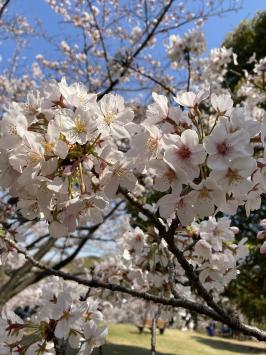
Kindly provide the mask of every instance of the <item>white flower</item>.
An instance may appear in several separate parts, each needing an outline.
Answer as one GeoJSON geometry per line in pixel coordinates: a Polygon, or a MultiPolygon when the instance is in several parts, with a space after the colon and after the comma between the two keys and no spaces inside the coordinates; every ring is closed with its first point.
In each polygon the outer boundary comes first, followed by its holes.
{"type": "Polygon", "coordinates": [[[75,322],[81,317],[82,313],[82,309],[78,307],[78,304],[74,305],[72,302],[72,297],[65,292],[61,292],[58,296],[55,304],[52,310],[52,315],[53,319],[58,320],[55,329],[54,333],[57,338],[62,339],[62,338],[67,339],[70,331],[71,327],[73,327],[75,322]]]}
{"type": "Polygon", "coordinates": [[[205,259],[211,259],[212,252],[212,248],[210,244],[205,240],[199,240],[195,245],[195,249],[194,249],[196,254],[201,257],[205,259]]]}
{"type": "Polygon", "coordinates": [[[231,112],[233,107],[233,102],[230,95],[224,94],[217,96],[216,94],[212,94],[211,97],[211,103],[216,112],[221,116],[230,115],[231,112]]]}
{"type": "Polygon", "coordinates": [[[85,323],[84,328],[84,334],[85,342],[82,346],[78,354],[83,355],[87,355],[91,354],[94,348],[103,345],[108,334],[108,330],[107,327],[97,327],[94,321],[90,321],[85,323]]]}
{"type": "Polygon", "coordinates": [[[215,210],[215,204],[218,208],[223,205],[225,201],[225,193],[216,183],[213,179],[209,178],[205,180],[202,180],[198,186],[192,183],[190,184],[193,189],[188,195],[193,202],[194,209],[194,213],[201,219],[205,217],[211,216],[215,210]]]}
{"type": "Polygon", "coordinates": [[[156,159],[150,161],[149,166],[149,170],[155,175],[155,179],[153,187],[156,190],[161,192],[166,191],[171,187],[172,188],[172,192],[177,194],[181,192],[182,188],[182,184],[187,183],[188,179],[187,175],[183,170],[179,169],[174,169],[172,168],[162,160],[156,159]]]}
{"type": "Polygon", "coordinates": [[[74,199],[73,202],[69,201],[69,205],[66,210],[67,215],[68,213],[76,215],[81,223],[84,223],[89,222],[94,224],[98,224],[102,222],[103,221],[102,212],[106,206],[106,202],[102,197],[98,196],[93,196],[85,195],[85,194],[78,198],[79,199],[74,199]]]}
{"type": "Polygon", "coordinates": [[[138,227],[136,227],[133,232],[128,232],[124,235],[127,240],[128,248],[131,252],[133,249],[136,253],[140,253],[142,251],[145,244],[145,239],[146,237],[143,231],[138,227]]]}
{"type": "Polygon", "coordinates": [[[93,113],[89,110],[85,111],[80,109],[75,110],[75,112],[68,110],[62,110],[60,114],[55,116],[55,121],[57,125],[60,132],[65,135],[66,138],[69,143],[73,144],[75,143],[84,144],[91,139],[96,138],[97,132],[97,126],[94,117],[93,113]]]}
{"type": "Polygon", "coordinates": [[[49,232],[52,237],[56,238],[60,238],[68,235],[68,227],[63,224],[57,221],[52,221],[49,225],[49,232]]]}
{"type": "Polygon", "coordinates": [[[168,116],[169,111],[168,106],[168,100],[166,96],[162,95],[159,95],[153,91],[152,96],[154,100],[156,102],[148,106],[148,109],[146,113],[148,121],[151,124],[155,124],[158,122],[165,120],[168,116]]]}
{"type": "Polygon", "coordinates": [[[112,160],[111,166],[109,165],[106,167],[102,175],[101,183],[104,187],[104,191],[108,198],[113,198],[115,195],[120,185],[124,189],[132,190],[136,184],[137,179],[133,173],[132,174],[131,168],[132,164],[130,160],[126,160],[124,154],[121,152],[115,152],[114,154],[109,156],[108,160],[112,160]]]}
{"type": "Polygon", "coordinates": [[[155,103],[149,105],[146,114],[147,118],[141,124],[149,130],[154,124],[161,129],[163,133],[174,133],[179,123],[184,123],[189,120],[180,108],[172,107],[168,107],[168,99],[163,95],[159,95],[153,91],[152,95],[155,103]]]}
{"type": "Polygon", "coordinates": [[[203,163],[206,157],[206,153],[202,145],[198,143],[198,136],[196,132],[190,129],[183,131],[182,136],[175,136],[173,142],[175,143],[165,150],[164,160],[175,170],[182,169],[187,173],[188,177],[192,180],[198,176],[200,172],[199,165],[203,163]]]}
{"type": "Polygon", "coordinates": [[[51,120],[48,125],[47,129],[47,133],[45,136],[45,141],[42,143],[44,147],[45,151],[45,155],[56,155],[62,159],[65,159],[67,155],[68,151],[68,146],[65,142],[60,139],[60,132],[58,127],[55,121],[51,120]]]}
{"type": "Polygon", "coordinates": [[[98,130],[102,133],[103,137],[107,136],[111,134],[115,139],[124,138],[130,138],[129,132],[126,128],[126,124],[131,122],[133,120],[134,114],[133,110],[129,107],[125,107],[124,100],[122,96],[111,94],[106,94],[99,102],[99,109],[97,112],[98,130]]]}
{"type": "Polygon", "coordinates": [[[42,102],[44,98],[42,97],[41,96],[39,91],[33,91],[27,95],[27,102],[22,104],[21,105],[22,108],[25,115],[27,116],[29,124],[31,124],[36,121],[37,121],[37,118],[36,117],[41,111],[42,102]]]}
{"type": "Polygon", "coordinates": [[[14,114],[7,114],[9,113],[4,114],[3,118],[0,122],[0,125],[2,137],[0,139],[0,148],[3,149],[11,149],[15,147],[19,144],[20,144],[23,138],[27,131],[28,126],[28,122],[26,118],[21,112],[17,110],[16,112],[11,112],[14,114]]]}
{"type": "Polygon", "coordinates": [[[15,183],[16,183],[18,176],[19,178],[19,173],[12,168],[9,163],[9,159],[8,155],[5,150],[0,150],[0,183],[2,188],[9,188],[15,183]]]}
{"type": "Polygon", "coordinates": [[[157,158],[159,154],[161,146],[161,142],[162,134],[160,130],[155,126],[151,126],[150,128],[146,128],[133,136],[131,140],[131,149],[125,154],[132,159],[135,159],[134,166],[138,171],[142,172],[145,168],[149,160],[153,158],[157,158]],[[142,159],[138,159],[139,156],[142,159]]]}
{"type": "Polygon", "coordinates": [[[245,156],[250,156],[251,154],[249,142],[249,135],[242,129],[237,131],[233,133],[228,133],[224,126],[225,125],[217,125],[214,129],[210,136],[207,136],[204,140],[204,146],[206,150],[209,155],[207,160],[207,164],[211,169],[218,170],[223,170],[227,168],[230,161],[236,158],[239,158],[245,156]]]}
{"type": "Polygon", "coordinates": [[[225,117],[221,117],[220,120],[221,124],[225,125],[228,132],[229,133],[231,133],[241,129],[248,133],[250,138],[256,136],[260,131],[260,123],[252,118],[248,113],[246,109],[241,107],[241,108],[237,107],[239,108],[234,108],[231,115],[230,120],[226,119],[225,117]]]}
{"type": "Polygon", "coordinates": [[[230,228],[231,221],[229,218],[225,217],[216,220],[215,217],[208,217],[210,218],[206,221],[202,221],[200,224],[200,234],[201,238],[205,240],[212,245],[212,248],[216,251],[222,251],[223,249],[223,242],[230,242],[234,241],[235,235],[234,237],[234,233],[230,228]]]}
{"type": "Polygon", "coordinates": [[[217,170],[211,172],[210,177],[211,178],[216,181],[217,184],[222,187],[223,190],[229,193],[233,193],[237,195],[242,195],[246,194],[251,190],[253,185],[250,179],[248,179],[255,170],[257,166],[255,159],[247,157],[248,158],[239,158],[234,159],[228,163],[228,167],[226,169],[217,171],[217,170]]]}
{"type": "Polygon", "coordinates": [[[27,348],[25,355],[43,355],[41,354],[47,355],[51,355],[55,354],[55,351],[52,343],[50,343],[39,341],[41,342],[38,342],[34,343],[27,348]]]}
{"type": "Polygon", "coordinates": [[[245,245],[248,239],[246,238],[242,238],[238,244],[236,250],[236,256],[238,261],[241,260],[245,259],[249,254],[249,249],[247,245],[245,245]]]}
{"type": "Polygon", "coordinates": [[[11,344],[17,342],[21,340],[23,336],[23,327],[22,327],[24,323],[22,319],[13,312],[4,308],[0,319],[0,333],[1,341],[5,341],[9,344],[11,344]]]}
{"type": "Polygon", "coordinates": [[[176,102],[182,106],[190,108],[192,108],[199,105],[199,104],[209,96],[209,90],[202,90],[197,93],[196,95],[194,92],[185,92],[178,95],[174,99],[176,102]]]}
{"type": "Polygon", "coordinates": [[[18,209],[24,217],[30,220],[32,220],[40,216],[40,212],[39,205],[37,200],[29,200],[23,199],[25,200],[18,201],[17,207],[18,209]]]}
{"type": "Polygon", "coordinates": [[[96,103],[97,95],[95,94],[88,94],[86,89],[84,85],[80,83],[73,83],[72,85],[68,86],[64,77],[58,85],[59,88],[62,95],[68,104],[75,107],[85,109],[85,110],[97,104],[96,103]]]}
{"type": "Polygon", "coordinates": [[[195,214],[191,200],[191,199],[186,196],[184,196],[180,197],[179,194],[169,194],[164,196],[157,201],[157,205],[159,209],[160,216],[166,219],[167,219],[172,216],[174,212],[176,213],[182,225],[186,226],[191,224],[194,218],[195,214]]]}

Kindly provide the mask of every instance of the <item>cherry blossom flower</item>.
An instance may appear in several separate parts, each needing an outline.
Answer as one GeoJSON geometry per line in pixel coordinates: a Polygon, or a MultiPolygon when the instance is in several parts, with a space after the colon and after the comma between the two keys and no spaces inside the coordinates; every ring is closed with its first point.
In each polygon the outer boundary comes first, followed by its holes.
{"type": "Polygon", "coordinates": [[[153,188],[158,191],[167,191],[171,186],[173,193],[179,194],[182,189],[182,184],[184,184],[188,181],[188,177],[184,171],[180,169],[175,169],[175,170],[168,165],[162,160],[156,159],[150,161],[149,166],[149,170],[154,173],[155,177],[153,188]]]}
{"type": "Polygon", "coordinates": [[[243,130],[239,130],[233,133],[229,134],[228,133],[223,125],[217,125],[214,129],[210,136],[205,137],[204,142],[204,146],[206,150],[209,155],[207,160],[207,164],[211,169],[216,170],[223,170],[227,168],[229,163],[231,160],[245,156],[247,157],[251,155],[249,143],[249,137],[247,133],[243,130]]]}
{"type": "Polygon", "coordinates": [[[130,134],[126,128],[126,124],[131,122],[133,120],[134,114],[133,110],[129,107],[125,107],[124,100],[121,96],[110,94],[106,94],[99,102],[99,110],[97,113],[98,128],[104,137],[105,136],[111,134],[115,138],[130,138],[130,134]]]}
{"type": "Polygon", "coordinates": [[[81,347],[79,354],[83,355],[87,355],[91,354],[94,348],[103,345],[105,342],[105,338],[107,337],[108,331],[106,327],[99,327],[99,329],[93,321],[90,321],[85,324],[84,329],[84,334],[85,342],[81,347]]]}
{"type": "Polygon", "coordinates": [[[89,110],[85,111],[80,109],[78,109],[74,112],[66,109],[54,118],[60,132],[65,135],[66,138],[69,143],[74,144],[74,143],[85,144],[87,141],[96,137],[96,132],[97,130],[96,123],[92,116],[92,112],[89,110]]]}
{"type": "Polygon", "coordinates": [[[174,169],[183,169],[188,175],[191,180],[192,180],[198,176],[200,172],[199,165],[203,163],[206,157],[206,153],[202,145],[198,143],[199,140],[196,132],[190,129],[186,130],[179,136],[174,137],[173,143],[170,147],[165,150],[164,160],[174,169]]]}
{"type": "Polygon", "coordinates": [[[68,85],[65,78],[64,77],[58,85],[60,92],[61,93],[63,97],[69,105],[79,108],[88,109],[90,106],[95,104],[96,102],[97,95],[95,94],[88,94],[86,89],[85,86],[80,83],[73,83],[72,85],[68,86],[68,85]]]}
{"type": "Polygon", "coordinates": [[[216,220],[215,217],[209,217],[209,220],[205,221],[202,221],[200,225],[200,234],[201,238],[205,240],[212,245],[212,248],[217,251],[222,251],[223,249],[223,242],[230,242],[234,240],[234,233],[230,228],[231,221],[229,218],[225,217],[216,220]]]}
{"type": "Polygon", "coordinates": [[[159,207],[159,212],[161,217],[167,219],[172,216],[175,211],[182,225],[190,225],[192,222],[195,216],[194,208],[193,206],[190,198],[186,196],[180,197],[179,194],[173,194],[175,193],[171,194],[165,195],[164,196],[160,198],[157,202],[157,206],[159,207]]]}
{"type": "Polygon", "coordinates": [[[225,94],[217,96],[216,94],[212,94],[211,97],[211,103],[216,112],[221,116],[226,116],[230,115],[233,106],[233,102],[230,95],[227,95],[225,94]]]}
{"type": "Polygon", "coordinates": [[[202,180],[198,186],[192,183],[190,184],[193,189],[188,195],[189,198],[191,198],[194,208],[194,212],[198,217],[202,219],[202,218],[210,216],[214,214],[215,210],[215,206],[219,207],[223,205],[225,201],[225,194],[223,190],[216,184],[215,180],[209,178],[205,180],[202,180]]]}
{"type": "Polygon", "coordinates": [[[209,94],[209,90],[201,90],[203,91],[199,91],[197,95],[193,92],[185,92],[176,96],[174,99],[178,104],[185,107],[192,108],[198,106],[204,100],[208,98],[209,94]]]}
{"type": "Polygon", "coordinates": [[[211,171],[210,177],[220,186],[227,192],[236,194],[237,196],[246,194],[247,192],[251,190],[253,186],[252,182],[248,179],[256,168],[256,161],[252,158],[239,158],[234,159],[228,163],[228,167],[226,169],[217,171],[217,170],[211,171]]]}

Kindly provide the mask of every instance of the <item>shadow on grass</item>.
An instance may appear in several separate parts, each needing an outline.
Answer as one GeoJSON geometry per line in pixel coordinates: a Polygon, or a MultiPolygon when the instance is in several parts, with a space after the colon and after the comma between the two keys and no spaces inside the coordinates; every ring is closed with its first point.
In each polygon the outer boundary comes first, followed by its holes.
{"type": "Polygon", "coordinates": [[[241,354],[266,354],[266,349],[261,349],[247,345],[243,345],[231,343],[225,341],[209,338],[203,338],[196,336],[192,336],[193,339],[202,344],[209,346],[213,348],[218,349],[229,351],[241,354]]]}
{"type": "MultiPolygon", "coordinates": [[[[114,344],[106,344],[102,346],[102,350],[100,352],[100,349],[95,349],[92,354],[93,355],[150,355],[150,350],[135,346],[124,345],[114,344]]],[[[162,353],[156,352],[156,355],[172,355],[174,354],[166,353],[162,353]]]]}

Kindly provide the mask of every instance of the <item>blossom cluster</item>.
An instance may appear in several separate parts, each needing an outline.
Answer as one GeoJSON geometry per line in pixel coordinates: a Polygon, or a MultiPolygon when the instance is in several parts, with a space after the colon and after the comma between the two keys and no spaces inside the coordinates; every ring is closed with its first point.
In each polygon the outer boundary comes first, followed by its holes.
{"type": "Polygon", "coordinates": [[[1,337],[0,352],[4,354],[13,354],[18,353],[27,355],[40,354],[55,354],[54,347],[57,342],[67,343],[73,349],[77,349],[77,353],[83,355],[91,353],[95,347],[98,347],[104,343],[107,335],[107,328],[103,324],[103,315],[97,302],[89,298],[83,301],[80,300],[76,287],[63,281],[54,276],[40,291],[39,306],[36,313],[31,318],[24,321],[11,310],[3,309],[0,321],[0,331],[1,337]]]}
{"type": "Polygon", "coordinates": [[[98,225],[102,220],[102,213],[110,197],[114,196],[120,184],[126,188],[131,188],[136,183],[136,177],[127,173],[127,166],[131,160],[123,161],[123,154],[118,150],[116,141],[130,138],[129,130],[125,127],[133,120],[133,111],[125,106],[123,98],[112,94],[107,95],[97,104],[95,94],[88,94],[83,86],[76,84],[68,86],[63,79],[59,84],[54,82],[48,84],[44,87],[42,92],[34,92],[28,95],[27,102],[23,104],[12,103],[1,121],[2,139],[0,139],[1,155],[1,186],[9,189],[11,194],[19,198],[18,207],[23,216],[30,220],[41,217],[48,221],[50,234],[55,237],[65,236],[70,232],[75,231],[78,221],[88,221],[98,225]]]}
{"type": "Polygon", "coordinates": [[[188,56],[192,56],[196,55],[197,56],[203,53],[206,49],[206,44],[204,34],[196,29],[187,31],[181,38],[179,35],[171,35],[169,38],[169,44],[167,49],[167,53],[174,66],[180,68],[186,67],[188,59],[188,56]]]}
{"type": "MultiPolygon", "coordinates": [[[[169,275],[169,266],[171,262],[174,268],[176,282],[174,286],[177,292],[183,296],[191,297],[190,288],[183,286],[187,279],[179,263],[172,259],[170,255],[165,242],[161,240],[155,230],[150,230],[145,233],[137,226],[134,230],[128,226],[129,231],[124,234],[121,239],[120,244],[121,253],[123,257],[120,256],[120,250],[118,250],[118,257],[116,262],[102,263],[96,267],[96,272],[100,272],[104,277],[104,281],[125,284],[128,282],[136,289],[146,289],[153,292],[167,296],[171,291],[169,275]]],[[[215,289],[220,292],[232,279],[236,278],[238,272],[237,268],[239,263],[246,258],[250,251],[245,244],[248,238],[244,238],[237,244],[235,236],[238,232],[238,228],[231,226],[231,222],[229,218],[225,217],[217,219],[215,217],[211,217],[199,223],[195,221],[192,225],[177,232],[175,236],[175,242],[178,247],[184,254],[187,259],[199,272],[200,279],[207,289],[215,289]]]]}
{"type": "Polygon", "coordinates": [[[248,256],[249,252],[248,248],[245,244],[248,238],[243,238],[237,245],[235,241],[235,234],[238,233],[238,228],[230,226],[231,222],[229,218],[224,217],[217,220],[213,217],[210,217],[209,219],[200,223],[194,222],[192,224],[192,230],[196,232],[200,237],[199,241],[195,244],[193,261],[197,266],[200,271],[199,278],[207,289],[214,289],[221,291],[231,280],[236,278],[238,273],[237,264],[248,256]]]}
{"type": "MultiPolygon", "coordinates": [[[[257,238],[261,240],[265,239],[266,237],[266,219],[262,219],[264,220],[261,220],[260,225],[262,228],[263,229],[259,231],[257,235],[257,238]]],[[[263,254],[266,254],[266,240],[264,240],[264,241],[260,248],[260,252],[263,254]]]]}
{"type": "Polygon", "coordinates": [[[163,196],[157,201],[160,216],[168,222],[177,214],[182,226],[190,225],[195,218],[203,219],[220,211],[230,215],[235,214],[238,206],[244,205],[247,213],[260,207],[260,195],[265,192],[266,183],[265,178],[265,120],[261,123],[256,121],[242,108],[234,108],[232,98],[226,94],[220,95],[210,94],[208,90],[197,93],[187,92],[177,95],[175,101],[186,110],[170,105],[167,98],[163,95],[153,94],[154,103],[148,106],[145,119],[139,124],[133,123],[134,114],[132,109],[126,106],[121,96],[108,94],[97,102],[95,94],[88,94],[85,88],[79,84],[68,85],[64,79],[60,83],[50,82],[41,89],[28,95],[27,102],[22,104],[11,103],[1,122],[0,155],[1,176],[0,181],[1,186],[9,189],[11,195],[18,198],[18,208],[23,216],[28,219],[42,218],[48,222],[50,234],[55,237],[61,237],[75,231],[79,224],[86,223],[96,224],[101,223],[104,209],[123,190],[133,192],[141,176],[150,176],[152,189],[161,192],[163,196]],[[201,113],[201,102],[208,104],[206,100],[210,96],[210,114],[201,113]],[[254,145],[259,143],[261,148],[254,158],[254,145]]]}
{"type": "Polygon", "coordinates": [[[242,84],[239,88],[237,92],[238,97],[245,98],[245,105],[248,110],[259,120],[263,120],[264,118],[265,112],[263,108],[263,105],[265,101],[265,83],[266,61],[266,57],[262,58],[258,61],[256,58],[255,53],[250,59],[249,57],[248,63],[254,63],[254,67],[252,71],[249,72],[243,69],[243,75],[244,79],[242,84]]]}

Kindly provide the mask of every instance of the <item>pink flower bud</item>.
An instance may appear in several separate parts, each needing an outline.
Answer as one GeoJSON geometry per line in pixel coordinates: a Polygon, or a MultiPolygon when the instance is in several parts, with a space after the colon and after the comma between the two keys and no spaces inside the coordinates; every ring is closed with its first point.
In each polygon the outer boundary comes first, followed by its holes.
{"type": "Polygon", "coordinates": [[[262,254],[266,254],[266,241],[264,241],[264,242],[260,248],[260,253],[262,254]]]}
{"type": "Polygon", "coordinates": [[[257,234],[257,239],[262,239],[266,238],[266,231],[259,231],[257,234]]]}
{"type": "Polygon", "coordinates": [[[239,228],[235,226],[231,226],[230,229],[234,234],[240,233],[239,232],[239,228]]]}
{"type": "Polygon", "coordinates": [[[266,219],[264,219],[260,221],[260,226],[261,226],[266,229],[266,219]]]}

